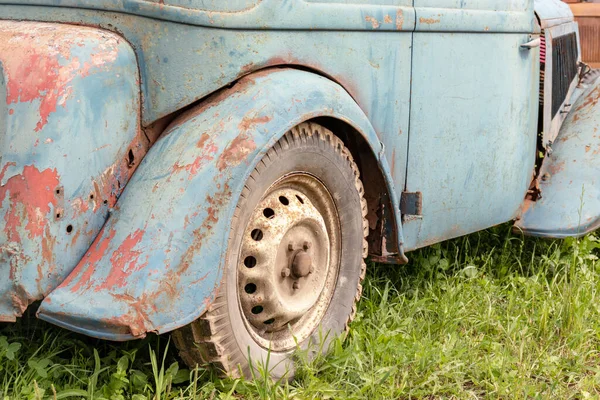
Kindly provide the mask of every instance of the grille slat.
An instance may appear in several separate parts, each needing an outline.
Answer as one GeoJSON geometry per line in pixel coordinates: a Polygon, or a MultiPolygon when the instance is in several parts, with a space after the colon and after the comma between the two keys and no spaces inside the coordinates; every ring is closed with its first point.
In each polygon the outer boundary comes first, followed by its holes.
{"type": "Polygon", "coordinates": [[[576,33],[571,33],[560,37],[553,38],[552,45],[552,119],[556,116],[567,96],[570,87],[578,72],[578,59],[577,38],[576,33]]]}

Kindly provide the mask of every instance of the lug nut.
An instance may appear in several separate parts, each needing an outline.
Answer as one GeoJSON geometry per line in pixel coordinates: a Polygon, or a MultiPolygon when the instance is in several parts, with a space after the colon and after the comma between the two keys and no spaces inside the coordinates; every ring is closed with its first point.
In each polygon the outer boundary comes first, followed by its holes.
{"type": "Polygon", "coordinates": [[[290,251],[294,251],[295,249],[294,243],[292,242],[291,241],[288,245],[288,250],[290,251]]]}
{"type": "Polygon", "coordinates": [[[295,290],[299,289],[299,285],[297,281],[294,281],[292,287],[295,290]]]}
{"type": "Polygon", "coordinates": [[[290,270],[291,269],[287,267],[285,268],[281,271],[281,276],[284,278],[289,277],[291,272],[290,270]]]}
{"type": "Polygon", "coordinates": [[[312,244],[311,242],[307,241],[305,241],[303,245],[303,248],[305,251],[311,248],[312,244]]]}

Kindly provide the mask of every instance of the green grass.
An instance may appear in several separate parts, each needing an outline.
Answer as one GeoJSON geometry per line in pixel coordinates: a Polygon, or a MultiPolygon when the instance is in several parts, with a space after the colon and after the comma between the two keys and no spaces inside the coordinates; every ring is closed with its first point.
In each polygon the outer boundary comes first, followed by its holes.
{"type": "Polygon", "coordinates": [[[329,356],[302,363],[296,381],[276,384],[263,374],[254,381],[221,380],[205,369],[189,371],[179,362],[167,336],[120,344],[98,341],[55,328],[28,315],[16,324],[0,324],[0,398],[39,399],[43,398],[170,399],[176,398],[339,399],[420,399],[539,398],[543,399],[600,398],[600,267],[596,255],[600,242],[592,235],[580,240],[546,241],[513,236],[506,225],[409,254],[412,262],[406,266],[370,266],[359,311],[345,342],[336,341],[329,356]]]}

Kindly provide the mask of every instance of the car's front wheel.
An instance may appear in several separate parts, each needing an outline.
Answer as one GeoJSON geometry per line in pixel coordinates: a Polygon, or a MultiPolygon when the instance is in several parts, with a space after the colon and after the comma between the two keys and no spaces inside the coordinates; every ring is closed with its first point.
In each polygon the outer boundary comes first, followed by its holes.
{"type": "Polygon", "coordinates": [[[183,359],[190,365],[210,363],[229,375],[251,377],[251,368],[262,364],[274,378],[293,376],[294,366],[292,356],[294,350],[298,348],[326,351],[328,342],[346,330],[356,311],[356,302],[360,298],[365,267],[367,225],[365,200],[357,166],[342,141],[322,126],[312,123],[303,123],[286,133],[265,155],[248,179],[236,209],[229,240],[224,274],[215,300],[201,318],[175,332],[173,337],[183,359]]]}

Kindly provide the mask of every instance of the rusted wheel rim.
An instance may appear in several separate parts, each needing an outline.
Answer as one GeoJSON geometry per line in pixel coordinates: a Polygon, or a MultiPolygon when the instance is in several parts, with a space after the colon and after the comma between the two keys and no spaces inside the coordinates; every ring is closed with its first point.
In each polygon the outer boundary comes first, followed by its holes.
{"type": "Polygon", "coordinates": [[[273,351],[287,351],[307,338],[318,326],[328,306],[334,291],[339,269],[340,251],[339,247],[340,229],[338,215],[332,196],[321,182],[314,176],[303,173],[296,173],[287,176],[272,185],[257,205],[245,229],[238,264],[238,299],[249,332],[260,345],[273,351]]]}

